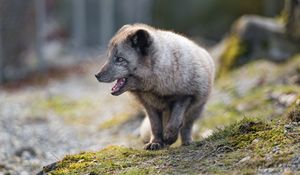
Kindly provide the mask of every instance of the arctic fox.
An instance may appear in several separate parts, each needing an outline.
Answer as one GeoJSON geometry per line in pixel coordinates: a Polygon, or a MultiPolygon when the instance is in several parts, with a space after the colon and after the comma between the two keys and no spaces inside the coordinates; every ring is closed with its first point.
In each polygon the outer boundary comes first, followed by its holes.
{"type": "Polygon", "coordinates": [[[149,138],[144,148],[148,150],[157,150],[162,148],[175,142],[180,133],[182,145],[189,145],[192,141],[192,127],[195,120],[200,116],[207,101],[213,85],[215,70],[214,62],[206,50],[200,47],[192,41],[183,36],[170,31],[159,30],[144,24],[124,25],[109,42],[107,54],[107,61],[102,67],[99,73],[95,75],[99,82],[112,82],[116,80],[116,84],[112,88],[111,94],[116,96],[128,91],[133,94],[144,107],[146,111],[150,124],[149,138]]]}

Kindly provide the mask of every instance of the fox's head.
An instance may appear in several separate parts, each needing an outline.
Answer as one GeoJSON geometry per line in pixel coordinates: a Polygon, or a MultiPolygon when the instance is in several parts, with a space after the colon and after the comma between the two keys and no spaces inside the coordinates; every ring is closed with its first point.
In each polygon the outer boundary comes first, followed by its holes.
{"type": "Polygon", "coordinates": [[[99,73],[95,75],[99,82],[112,82],[116,80],[116,84],[112,87],[111,92],[112,95],[120,95],[126,91],[130,91],[145,90],[145,79],[150,76],[151,64],[151,60],[150,55],[153,49],[153,38],[150,31],[147,27],[138,25],[126,25],[122,27],[110,41],[108,47],[106,62],[102,67],[99,73]]]}

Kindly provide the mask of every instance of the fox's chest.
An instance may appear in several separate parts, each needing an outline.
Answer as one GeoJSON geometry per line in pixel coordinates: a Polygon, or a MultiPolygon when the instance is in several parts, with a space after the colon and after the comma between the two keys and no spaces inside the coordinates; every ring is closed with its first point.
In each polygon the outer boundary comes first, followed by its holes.
{"type": "Polygon", "coordinates": [[[176,100],[180,99],[182,97],[178,96],[160,96],[153,93],[145,92],[141,93],[137,93],[136,95],[138,99],[139,99],[142,104],[146,104],[155,108],[158,110],[162,110],[161,111],[172,108],[172,106],[176,100]]]}

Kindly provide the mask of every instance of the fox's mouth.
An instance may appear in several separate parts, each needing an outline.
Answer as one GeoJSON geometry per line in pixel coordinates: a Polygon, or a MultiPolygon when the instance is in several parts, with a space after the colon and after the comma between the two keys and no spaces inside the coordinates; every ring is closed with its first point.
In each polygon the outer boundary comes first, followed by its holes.
{"type": "Polygon", "coordinates": [[[112,87],[111,92],[112,95],[120,95],[122,92],[123,86],[124,88],[127,82],[127,78],[121,78],[117,79],[117,80],[116,84],[112,87]]]}

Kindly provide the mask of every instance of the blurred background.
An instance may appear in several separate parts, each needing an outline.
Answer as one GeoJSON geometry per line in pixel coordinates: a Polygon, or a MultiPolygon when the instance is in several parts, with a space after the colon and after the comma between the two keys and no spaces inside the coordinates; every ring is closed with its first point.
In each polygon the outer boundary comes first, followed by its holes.
{"type": "Polygon", "coordinates": [[[273,17],[278,16],[283,7],[283,0],[257,0],[241,2],[236,0],[223,1],[219,0],[204,1],[190,0],[183,2],[179,0],[172,1],[170,0],[141,0],[137,1],[133,0],[123,0],[119,2],[114,0],[76,0],[72,1],[68,0],[29,0],[23,1],[13,0],[9,1],[5,0],[0,0],[0,16],[1,20],[0,27],[0,51],[1,55],[0,66],[0,82],[23,78],[27,73],[39,70],[43,70],[56,64],[65,64],[76,61],[85,61],[86,56],[98,54],[105,49],[106,45],[110,38],[122,25],[130,23],[146,23],[160,28],[172,30],[195,38],[205,44],[210,46],[221,40],[224,35],[228,32],[233,21],[243,14],[255,14],[273,17]],[[69,56],[73,57],[68,59],[69,56]]]}
{"type": "Polygon", "coordinates": [[[203,118],[195,125],[194,136],[197,140],[210,136],[214,129],[231,123],[245,116],[271,118],[282,114],[297,99],[300,80],[299,45],[299,1],[295,0],[208,0],[100,0],[0,0],[0,174],[30,174],[38,172],[44,166],[57,161],[66,155],[83,151],[98,150],[108,145],[113,144],[142,148],[143,144],[138,138],[140,125],[144,116],[143,110],[128,93],[115,97],[110,95],[111,84],[99,84],[93,75],[99,71],[108,41],[122,25],[130,23],[145,23],[160,28],[175,31],[191,38],[211,52],[217,64],[218,74],[214,91],[203,118]]]}

